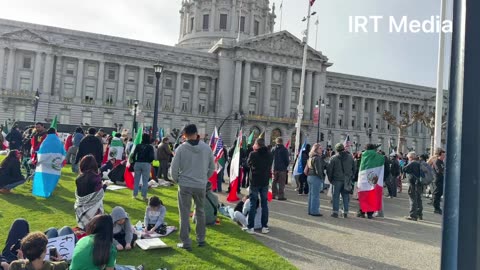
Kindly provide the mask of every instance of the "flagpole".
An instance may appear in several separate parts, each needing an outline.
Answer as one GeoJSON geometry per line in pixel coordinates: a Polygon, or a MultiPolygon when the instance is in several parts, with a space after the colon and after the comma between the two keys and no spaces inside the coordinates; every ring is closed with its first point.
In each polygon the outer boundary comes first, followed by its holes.
{"type": "MultiPolygon", "coordinates": [[[[434,140],[434,149],[430,150],[433,154],[436,148],[441,148],[442,119],[443,113],[443,90],[444,60],[444,56],[445,34],[443,31],[440,31],[439,44],[438,58],[437,75],[436,103],[435,110],[435,117],[434,140]]],[[[446,0],[441,0],[441,11],[440,9],[441,17],[441,22],[444,22],[446,18],[446,0]]]]}
{"type": "Polygon", "coordinates": [[[303,116],[304,110],[303,101],[304,95],[306,66],[307,62],[308,44],[308,39],[310,23],[311,1],[312,0],[308,1],[307,25],[306,33],[305,34],[303,58],[301,77],[299,96],[299,100],[297,108],[298,112],[297,117],[296,129],[295,144],[295,156],[299,155],[298,154],[300,141],[301,131],[301,127],[303,116]]]}
{"type": "Polygon", "coordinates": [[[241,23],[241,16],[242,4],[244,3],[240,2],[239,14],[238,23],[238,31],[237,40],[235,41],[239,42],[240,40],[241,23]]]}
{"type": "Polygon", "coordinates": [[[283,11],[283,0],[282,1],[280,5],[280,27],[279,31],[282,31],[282,27],[283,11]]]}
{"type": "Polygon", "coordinates": [[[315,50],[317,50],[318,37],[319,25],[318,27],[319,23],[318,16],[317,14],[317,19],[315,23],[316,27],[316,33],[315,46],[315,50]]]}

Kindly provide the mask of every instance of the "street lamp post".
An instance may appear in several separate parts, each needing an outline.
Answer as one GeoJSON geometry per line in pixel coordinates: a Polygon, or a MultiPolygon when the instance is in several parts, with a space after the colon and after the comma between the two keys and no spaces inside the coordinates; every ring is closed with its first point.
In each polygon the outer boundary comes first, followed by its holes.
{"type": "Polygon", "coordinates": [[[155,73],[156,77],[156,89],[154,101],[154,109],[153,128],[153,137],[155,138],[157,137],[157,133],[158,113],[159,94],[160,90],[160,80],[161,74],[163,70],[163,66],[162,65],[157,63],[153,66],[154,68],[155,73]]]}
{"type": "Polygon", "coordinates": [[[134,105],[134,109],[133,120],[132,133],[132,137],[136,136],[135,135],[135,132],[137,132],[137,123],[136,118],[137,114],[137,110],[139,102],[140,101],[136,99],[133,101],[134,105]]]}
{"type": "Polygon", "coordinates": [[[369,142],[371,145],[372,141],[372,134],[373,130],[371,126],[371,124],[369,124],[369,126],[367,130],[366,131],[367,137],[368,135],[369,142]]]}
{"type": "Polygon", "coordinates": [[[243,113],[241,112],[239,113],[233,113],[229,115],[224,119],[220,125],[217,130],[217,131],[220,135],[220,130],[226,121],[230,119],[230,117],[234,116],[234,120],[238,120],[239,119],[238,117],[240,116],[240,120],[244,121],[243,120],[243,113]]]}
{"type": "Polygon", "coordinates": [[[37,111],[40,98],[38,88],[35,94],[34,103],[34,122],[36,122],[37,111]]]}
{"type": "Polygon", "coordinates": [[[325,106],[324,101],[320,96],[319,100],[316,101],[316,105],[315,106],[318,110],[317,128],[317,143],[320,143],[320,131],[321,113],[321,107],[323,107],[325,106]],[[319,105],[320,103],[320,107],[319,105]]]}

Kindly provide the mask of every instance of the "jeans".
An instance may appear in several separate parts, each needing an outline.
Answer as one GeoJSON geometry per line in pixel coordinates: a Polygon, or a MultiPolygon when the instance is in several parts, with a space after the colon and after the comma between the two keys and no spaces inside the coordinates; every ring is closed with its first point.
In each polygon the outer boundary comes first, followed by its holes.
{"type": "Polygon", "coordinates": [[[25,179],[12,183],[8,184],[2,187],[4,189],[9,189],[7,190],[13,189],[18,186],[24,183],[25,183],[26,180],[25,179]]]}
{"type": "Polygon", "coordinates": [[[349,201],[350,197],[349,196],[349,192],[344,189],[344,182],[342,182],[336,181],[332,183],[333,185],[333,213],[334,213],[338,214],[339,210],[339,206],[340,194],[342,195],[343,205],[344,205],[343,212],[345,214],[347,214],[349,210],[349,201]]]}
{"type": "Polygon", "coordinates": [[[192,197],[195,204],[195,215],[196,225],[197,243],[205,242],[206,229],[205,224],[205,208],[204,206],[206,198],[206,192],[205,188],[195,188],[180,186],[179,184],[178,189],[178,206],[180,218],[180,239],[185,247],[191,247],[191,240],[189,236],[190,228],[190,211],[191,209],[192,197]]]}
{"type": "Polygon", "coordinates": [[[164,180],[168,180],[168,160],[160,160],[160,166],[158,171],[158,175],[157,176],[159,179],[163,177],[164,180]]]}
{"type": "MultiPolygon", "coordinates": [[[[46,235],[48,239],[56,238],[56,237],[69,235],[74,233],[74,232],[71,227],[65,226],[58,230],[55,228],[49,228],[46,232],[45,230],[45,235],[46,235]]],[[[74,235],[74,239],[73,239],[77,244],[77,239],[75,235],[74,235]]]]}
{"type": "Polygon", "coordinates": [[[441,200],[441,196],[443,195],[443,179],[442,179],[434,182],[433,196],[433,206],[435,210],[441,210],[440,204],[441,200]]]}
{"type": "Polygon", "coordinates": [[[142,179],[142,197],[145,198],[147,197],[148,185],[149,180],[150,176],[151,164],[146,162],[136,162],[134,165],[134,189],[133,196],[137,197],[138,193],[139,186],[140,180],[141,177],[142,179]]]}
{"type": "Polygon", "coordinates": [[[423,216],[423,208],[421,196],[422,196],[423,188],[420,184],[414,184],[410,183],[409,187],[408,192],[410,203],[410,217],[414,218],[418,218],[419,216],[423,216]]]}
{"type": "Polygon", "coordinates": [[[272,183],[272,189],[273,197],[276,197],[278,194],[278,198],[285,198],[285,196],[284,191],[287,179],[287,171],[274,171],[274,177],[272,183]]]}
{"type": "Polygon", "coordinates": [[[72,163],[71,168],[72,172],[74,173],[78,173],[79,171],[79,165],[78,163],[74,164],[76,163],[72,163]]]}
{"type": "Polygon", "coordinates": [[[307,180],[310,191],[308,194],[308,214],[316,215],[320,213],[320,191],[322,190],[323,184],[323,180],[318,176],[313,175],[307,177],[307,180]]]}
{"type": "Polygon", "coordinates": [[[248,216],[248,228],[254,228],[255,223],[256,209],[258,197],[260,194],[260,205],[262,209],[261,221],[262,227],[268,227],[268,213],[269,215],[267,196],[268,190],[268,186],[262,187],[257,187],[249,186],[250,192],[249,196],[250,200],[250,210],[248,216]]]}
{"type": "Polygon", "coordinates": [[[224,178],[224,169],[223,169],[218,173],[217,180],[217,190],[218,192],[222,192],[222,186],[224,178]]]}

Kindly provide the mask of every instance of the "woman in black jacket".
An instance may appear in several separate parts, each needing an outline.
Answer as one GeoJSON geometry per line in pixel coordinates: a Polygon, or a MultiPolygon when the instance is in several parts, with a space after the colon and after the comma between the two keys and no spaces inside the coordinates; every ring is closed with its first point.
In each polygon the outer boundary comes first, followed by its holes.
{"type": "Polygon", "coordinates": [[[153,147],[150,143],[150,136],[147,134],[143,134],[142,139],[142,143],[136,146],[132,155],[132,157],[134,164],[134,187],[133,196],[134,200],[137,197],[139,188],[140,178],[142,178],[142,196],[144,201],[147,201],[148,182],[150,178],[151,164],[154,159],[154,151],[153,147]]]}
{"type": "Polygon", "coordinates": [[[8,156],[6,158],[0,165],[0,194],[6,194],[11,193],[11,189],[12,189],[24,183],[26,178],[22,175],[20,167],[21,167],[20,160],[22,156],[18,150],[14,150],[9,152],[8,156]]]}

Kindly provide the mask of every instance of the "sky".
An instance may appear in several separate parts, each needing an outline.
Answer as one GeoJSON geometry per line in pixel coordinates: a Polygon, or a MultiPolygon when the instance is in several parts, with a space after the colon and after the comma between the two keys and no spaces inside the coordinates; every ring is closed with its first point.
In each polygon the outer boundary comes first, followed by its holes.
{"type": "MultiPolygon", "coordinates": [[[[439,33],[389,33],[389,16],[393,16],[397,22],[405,15],[410,20],[429,20],[431,16],[440,15],[440,0],[316,0],[312,10],[317,12],[311,21],[309,45],[316,48],[329,58],[333,65],[329,71],[435,87],[437,78],[438,43],[439,33]],[[355,33],[349,30],[349,16],[382,16],[377,33],[373,33],[373,23],[368,26],[369,33],[355,33]],[[318,19],[318,31],[314,22],[318,19]]],[[[182,0],[95,0],[72,1],[58,0],[0,0],[0,18],[9,19],[122,37],[170,45],[175,45],[179,37],[180,19],[179,11],[182,0]]],[[[300,20],[307,14],[308,0],[283,0],[283,7],[281,29],[286,30],[301,38],[307,24],[300,20]]],[[[450,62],[451,34],[447,34],[445,53],[445,77],[448,77],[448,67],[450,62]]],[[[280,31],[280,4],[282,0],[270,0],[270,5],[275,2],[277,15],[275,31],[280,31]]],[[[451,3],[447,5],[447,19],[451,19],[451,3]]]]}

